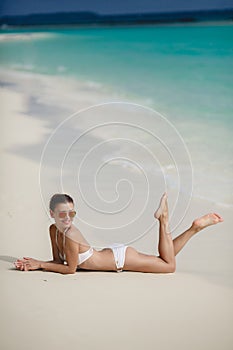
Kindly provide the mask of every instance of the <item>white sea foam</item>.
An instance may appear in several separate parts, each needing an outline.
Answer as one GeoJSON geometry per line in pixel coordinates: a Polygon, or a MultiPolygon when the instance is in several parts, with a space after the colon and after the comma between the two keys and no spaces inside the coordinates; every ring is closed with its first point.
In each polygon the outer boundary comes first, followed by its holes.
{"type": "Polygon", "coordinates": [[[15,41],[25,41],[41,39],[48,39],[54,37],[55,35],[51,33],[23,33],[25,34],[19,33],[3,33],[5,34],[0,34],[0,42],[15,41]]]}
{"type": "Polygon", "coordinates": [[[34,71],[36,67],[34,66],[36,65],[30,64],[21,64],[17,63],[19,64],[12,64],[11,68],[16,70],[29,71],[34,71]]]}

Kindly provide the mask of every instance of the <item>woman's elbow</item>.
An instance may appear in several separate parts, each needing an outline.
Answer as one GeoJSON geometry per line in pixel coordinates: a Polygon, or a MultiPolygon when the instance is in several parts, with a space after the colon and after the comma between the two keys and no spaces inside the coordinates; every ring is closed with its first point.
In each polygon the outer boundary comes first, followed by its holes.
{"type": "Polygon", "coordinates": [[[75,269],[71,268],[67,268],[63,273],[64,274],[75,274],[76,272],[76,267],[75,269]]]}

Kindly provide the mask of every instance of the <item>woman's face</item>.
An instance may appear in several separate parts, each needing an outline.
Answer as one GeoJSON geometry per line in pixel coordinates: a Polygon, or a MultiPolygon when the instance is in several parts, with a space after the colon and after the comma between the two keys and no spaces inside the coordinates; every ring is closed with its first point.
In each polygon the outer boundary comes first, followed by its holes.
{"type": "Polygon", "coordinates": [[[74,207],[73,203],[60,203],[58,204],[57,204],[54,210],[55,211],[52,211],[50,210],[51,217],[54,218],[55,222],[60,229],[63,230],[70,226],[74,218],[74,207]]]}

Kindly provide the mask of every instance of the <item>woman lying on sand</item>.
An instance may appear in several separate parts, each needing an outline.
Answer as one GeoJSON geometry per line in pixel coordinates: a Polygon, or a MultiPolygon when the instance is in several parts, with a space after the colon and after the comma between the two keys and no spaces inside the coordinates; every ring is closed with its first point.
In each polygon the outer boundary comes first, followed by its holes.
{"type": "Polygon", "coordinates": [[[76,213],[74,209],[74,201],[68,194],[54,194],[50,201],[50,212],[51,216],[56,222],[49,227],[53,256],[53,260],[46,262],[27,257],[17,260],[14,264],[17,269],[26,271],[41,269],[45,271],[57,272],[64,274],[74,274],[78,269],[102,271],[128,271],[158,273],[170,273],[175,272],[176,266],[176,262],[175,257],[188,241],[193,236],[201,230],[209,226],[223,221],[222,217],[215,213],[211,213],[195,220],[189,229],[174,239],[170,235],[168,222],[169,222],[168,212],[167,195],[166,192],[161,199],[159,207],[153,216],[159,221],[159,245],[158,243],[159,256],[149,255],[141,253],[132,247],[121,244],[114,244],[107,248],[98,251],[92,248],[81,233],[72,222],[76,213]]]}

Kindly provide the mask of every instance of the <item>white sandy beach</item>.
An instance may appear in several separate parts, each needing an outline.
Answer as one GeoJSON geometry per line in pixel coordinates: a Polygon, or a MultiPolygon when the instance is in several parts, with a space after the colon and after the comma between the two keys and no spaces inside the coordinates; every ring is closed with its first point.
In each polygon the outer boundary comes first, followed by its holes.
{"type": "MultiPolygon", "coordinates": [[[[121,273],[84,271],[69,275],[63,275],[50,272],[36,271],[23,272],[15,270],[13,263],[19,257],[27,256],[42,260],[52,259],[48,232],[48,228],[52,221],[48,217],[43,206],[39,183],[40,159],[43,148],[49,136],[59,123],[78,109],[86,108],[94,104],[108,102],[109,94],[97,86],[69,81],[69,87],[63,78],[28,75],[9,73],[1,74],[2,82],[0,96],[2,116],[1,121],[1,220],[2,224],[0,262],[2,284],[1,313],[2,346],[3,350],[52,349],[120,349],[124,350],[151,349],[207,350],[232,349],[233,339],[232,329],[233,317],[232,291],[233,287],[232,230],[231,225],[232,208],[193,197],[184,219],[174,233],[174,237],[188,227],[193,219],[208,212],[218,212],[225,218],[223,223],[208,228],[192,239],[177,257],[177,273],[167,275],[126,272],[121,273]]],[[[149,254],[157,249],[158,232],[156,227],[132,245],[139,250],[149,254]]],[[[46,169],[51,178],[43,178],[42,186],[48,189],[53,178],[53,167],[48,164],[46,169]]],[[[94,229],[90,228],[86,236],[92,242],[94,229]]],[[[85,236],[85,225],[80,223],[81,230],[85,236]]],[[[117,101],[118,97],[111,92],[111,99],[117,101]]]]}

